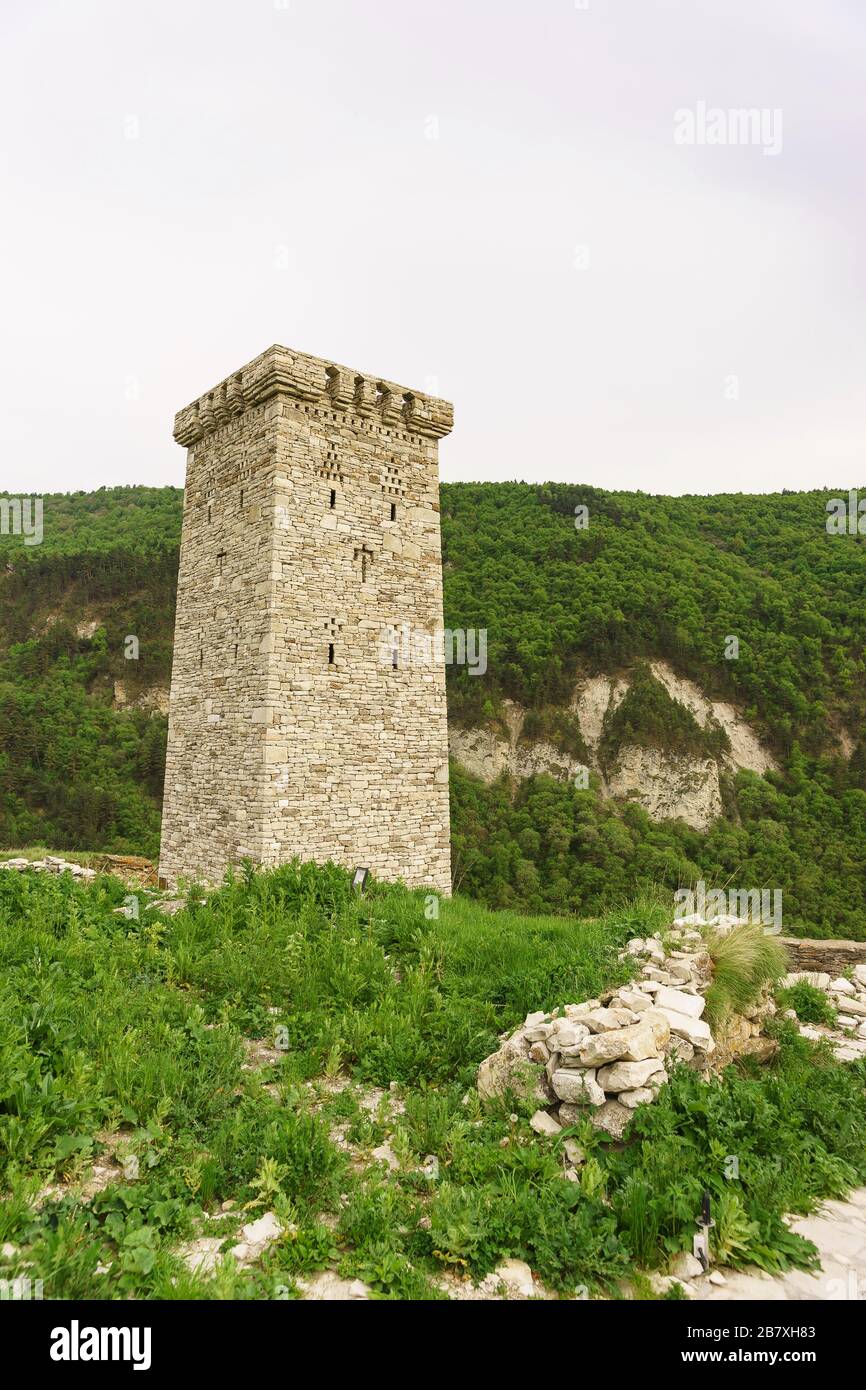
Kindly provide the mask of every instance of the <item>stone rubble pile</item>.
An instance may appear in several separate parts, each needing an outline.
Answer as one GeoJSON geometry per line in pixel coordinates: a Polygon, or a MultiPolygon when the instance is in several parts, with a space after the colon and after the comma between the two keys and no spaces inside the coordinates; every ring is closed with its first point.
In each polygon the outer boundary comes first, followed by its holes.
{"type": "MultiPolygon", "coordinates": [[[[711,963],[699,931],[674,928],[665,934],[670,945],[666,952],[660,936],[632,939],[621,956],[632,955],[642,962],[639,978],[599,998],[565,1006],[561,1011],[530,1013],[516,1032],[503,1038],[502,1047],[480,1065],[476,1084],[483,1100],[501,1096],[508,1091],[538,1101],[541,1107],[532,1117],[531,1124],[538,1133],[554,1135],[585,1117],[615,1140],[621,1138],[636,1106],[653,1102],[668,1078],[667,1065],[676,1060],[705,1071],[716,1045],[708,1023],[702,1017],[706,1003],[703,992],[711,977],[711,963]]],[[[759,1021],[747,1026],[761,1030],[759,1021]]],[[[573,1164],[581,1160],[569,1153],[573,1164]]]]}
{"type": "Polygon", "coordinates": [[[0,861],[0,869],[19,871],[29,870],[59,874],[68,871],[76,878],[86,880],[97,878],[97,870],[66,860],[61,857],[47,854],[43,859],[31,860],[22,857],[9,859],[0,861]]]}
{"type": "Polygon", "coordinates": [[[856,964],[851,971],[851,980],[842,976],[834,978],[827,972],[794,971],[782,979],[781,987],[786,989],[803,981],[822,991],[836,1010],[837,1022],[835,1027],[819,1024],[799,1023],[793,1010],[786,1011],[786,1016],[797,1022],[800,1034],[813,1041],[825,1041],[830,1044],[838,1061],[852,1061],[866,1056],[866,964],[856,964]]]}

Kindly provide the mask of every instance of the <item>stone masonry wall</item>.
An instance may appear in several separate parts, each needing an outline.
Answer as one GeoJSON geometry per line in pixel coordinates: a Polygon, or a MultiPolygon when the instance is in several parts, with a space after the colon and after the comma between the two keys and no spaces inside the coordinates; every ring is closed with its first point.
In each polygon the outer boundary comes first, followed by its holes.
{"type": "Polygon", "coordinates": [[[381,636],[390,626],[432,633],[443,626],[438,486],[438,439],[451,430],[451,407],[445,402],[276,346],[175,417],[175,437],[189,448],[180,563],[160,872],[172,884],[181,877],[212,881],[244,856],[271,865],[294,857],[370,867],[378,876],[450,892],[447,738],[444,665],[436,662],[393,662],[381,636]]]}
{"type": "Polygon", "coordinates": [[[866,963],[866,943],[844,940],[783,937],[779,939],[786,947],[791,963],[792,970],[811,972],[828,972],[836,976],[857,964],[866,963]]]}

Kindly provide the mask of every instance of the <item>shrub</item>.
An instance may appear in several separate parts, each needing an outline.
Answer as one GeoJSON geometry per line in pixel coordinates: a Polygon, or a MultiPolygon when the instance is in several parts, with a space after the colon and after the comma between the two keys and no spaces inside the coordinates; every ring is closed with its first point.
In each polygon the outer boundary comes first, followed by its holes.
{"type": "Polygon", "coordinates": [[[780,1009],[793,1009],[801,1022],[834,1026],[837,1019],[836,1010],[824,992],[807,981],[800,981],[791,987],[778,991],[776,998],[780,1009]]]}

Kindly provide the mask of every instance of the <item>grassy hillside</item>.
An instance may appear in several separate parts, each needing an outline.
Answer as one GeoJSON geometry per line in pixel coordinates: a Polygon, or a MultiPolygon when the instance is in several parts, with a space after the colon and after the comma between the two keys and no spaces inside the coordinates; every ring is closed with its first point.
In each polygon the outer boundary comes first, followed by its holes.
{"type": "Polygon", "coordinates": [[[690,1242],[704,1191],[713,1193],[717,1259],[772,1270],[813,1263],[814,1249],[780,1219],[866,1179],[863,1064],[842,1065],[780,1023],[778,1059],[764,1071],[749,1062],[707,1085],[685,1066],[632,1123],[630,1145],[609,1147],[588,1124],[552,1140],[533,1134],[527,1121],[535,1105],[512,1098],[482,1110],[474,1086],[477,1065],[528,1012],[586,998],[626,978],[634,963],[616,955],[629,936],[660,930],[670,915],[657,900],[590,922],[491,912],[463,899],[442,903],[439,919],[428,918],[423,894],[377,885],[360,899],[341,870],[288,866],[268,875],[247,875],[169,918],[144,904],[138,921],[115,913],[128,889],[107,877],[86,888],[64,877],[0,873],[0,1188],[0,1277],[41,1277],[46,1298],[291,1298],[299,1278],[330,1266],[387,1298],[441,1298],[438,1278],[447,1271],[481,1277],[507,1256],[525,1259],[552,1292],[617,1292],[619,1279],[659,1267],[690,1242]],[[247,1271],[229,1262],[213,1279],[193,1275],[181,1259],[186,1243],[202,1237],[232,1245],[241,1224],[274,1212],[285,1234],[247,1271]],[[562,1146],[575,1138],[587,1155],[577,1182],[565,1179],[562,1146]],[[740,1178],[726,1177],[724,1155],[738,1155],[740,1178]]]}
{"type": "MultiPolygon", "coordinates": [[[[496,723],[506,696],[530,708],[530,727],[580,753],[580,740],[566,713],[576,670],[610,672],[643,657],[662,657],[709,694],[736,704],[777,755],[782,771],[763,779],[744,771],[723,781],[725,816],[704,835],[676,821],[657,825],[636,805],[617,807],[597,795],[540,777],[520,787],[483,785],[456,770],[452,782],[454,863],[461,888],[494,907],[589,913],[656,882],[672,887],[703,877],[710,883],[783,889],[786,928],[815,933],[866,936],[866,885],[861,850],[866,838],[866,667],[866,538],[826,534],[826,501],[843,491],[777,495],[660,498],[565,485],[459,484],[442,488],[446,624],[488,630],[488,670],[483,678],[449,668],[449,718],[463,724],[496,723]],[[725,659],[726,638],[739,638],[739,658],[725,659]],[[588,507],[588,527],[575,529],[577,506],[588,507]],[[841,753],[842,734],[855,746],[850,760],[841,753]]],[[[156,853],[165,717],[136,706],[168,684],[181,501],[178,489],[123,488],[45,498],[45,542],[28,548],[15,535],[0,538],[0,843],[156,853]],[[140,660],[124,659],[124,638],[139,636],[140,660]],[[116,681],[123,684],[124,708],[114,702],[116,681]]],[[[648,680],[636,686],[606,735],[606,756],[627,736],[706,752],[706,736],[648,680]]]]}

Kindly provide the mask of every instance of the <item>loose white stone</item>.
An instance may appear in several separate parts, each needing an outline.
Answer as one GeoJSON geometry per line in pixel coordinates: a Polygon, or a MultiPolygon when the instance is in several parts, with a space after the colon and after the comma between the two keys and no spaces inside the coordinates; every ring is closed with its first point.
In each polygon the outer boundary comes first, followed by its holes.
{"type": "Polygon", "coordinates": [[[592,1111],[589,1118],[594,1127],[608,1134],[612,1139],[617,1140],[621,1139],[627,1126],[631,1120],[633,1112],[614,1098],[606,1101],[603,1105],[592,1111]]]}
{"type": "Polygon", "coordinates": [[[539,1110],[534,1113],[529,1122],[532,1129],[540,1135],[555,1136],[561,1132],[561,1126],[555,1118],[545,1110],[539,1110]]]}
{"type": "Polygon", "coordinates": [[[596,1075],[596,1079],[605,1092],[615,1093],[632,1090],[645,1086],[650,1076],[660,1071],[664,1071],[664,1064],[658,1057],[634,1062],[618,1061],[599,1069],[596,1075]]]}
{"type": "Polygon", "coordinates": [[[618,1101],[630,1109],[634,1109],[643,1104],[653,1103],[658,1092],[648,1086],[620,1092],[617,1096],[618,1101]]]}
{"type": "Polygon", "coordinates": [[[648,1008],[652,1007],[653,1000],[650,994],[637,989],[623,988],[618,991],[617,997],[625,1007],[633,1013],[638,1014],[648,1008]]]}
{"type": "Polygon", "coordinates": [[[624,1008],[608,1007],[610,1008],[600,1008],[585,1015],[582,1021],[591,1032],[598,1033],[620,1029],[637,1022],[637,1017],[630,1009],[624,1008]]]}
{"type": "Polygon", "coordinates": [[[589,1066],[601,1065],[618,1060],[637,1061],[659,1056],[660,1045],[653,1027],[644,1021],[629,1027],[595,1035],[585,1042],[580,1053],[581,1062],[589,1066]]]}
{"type": "Polygon", "coordinates": [[[516,1259],[507,1259],[497,1266],[493,1272],[496,1279],[506,1286],[508,1292],[523,1297],[530,1298],[535,1295],[535,1288],[530,1267],[523,1261],[516,1259]]]}
{"type": "Polygon", "coordinates": [[[573,1104],[586,1104],[598,1106],[604,1103],[605,1097],[603,1091],[596,1081],[596,1075],[594,1071],[561,1070],[554,1073],[551,1082],[554,1092],[560,1100],[573,1104]]]}
{"type": "Polygon", "coordinates": [[[659,1010],[665,1017],[669,1025],[671,1033],[685,1039],[695,1047],[709,1050],[712,1043],[712,1037],[709,1025],[701,1019],[683,1014],[671,1009],[664,1008],[659,1010]]]}
{"type": "Polygon", "coordinates": [[[673,1258],[670,1264],[670,1272],[675,1278],[689,1280],[701,1276],[704,1272],[704,1268],[698,1259],[691,1252],[681,1251],[673,1258]]]}
{"type": "Polygon", "coordinates": [[[681,990],[669,988],[664,988],[656,992],[655,1001],[655,1007],[665,1010],[672,1010],[679,1014],[683,1014],[696,1019],[702,1016],[705,1006],[705,1000],[703,996],[696,994],[691,994],[681,990]]]}

